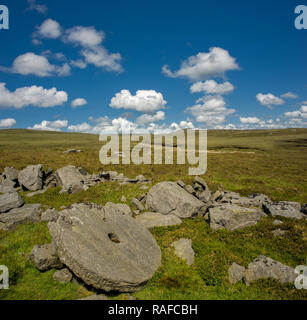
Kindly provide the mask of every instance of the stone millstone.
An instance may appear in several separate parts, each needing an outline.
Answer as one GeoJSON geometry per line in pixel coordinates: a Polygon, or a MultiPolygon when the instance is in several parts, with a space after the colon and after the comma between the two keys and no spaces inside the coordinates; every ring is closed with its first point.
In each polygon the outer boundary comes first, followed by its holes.
{"type": "Polygon", "coordinates": [[[180,187],[177,183],[173,182],[161,182],[152,187],[149,191],[146,196],[146,205],[147,209],[153,212],[158,212],[162,214],[173,214],[180,218],[189,218],[200,214],[202,208],[204,208],[204,203],[180,187]]]}
{"type": "Polygon", "coordinates": [[[147,229],[131,217],[115,213],[109,214],[103,207],[93,204],[75,204],[62,211],[57,221],[48,223],[48,226],[54,241],[58,255],[63,264],[67,265],[72,272],[87,284],[106,291],[132,292],[142,287],[154,274],[156,270],[161,264],[161,251],[153,237],[147,229]]]}

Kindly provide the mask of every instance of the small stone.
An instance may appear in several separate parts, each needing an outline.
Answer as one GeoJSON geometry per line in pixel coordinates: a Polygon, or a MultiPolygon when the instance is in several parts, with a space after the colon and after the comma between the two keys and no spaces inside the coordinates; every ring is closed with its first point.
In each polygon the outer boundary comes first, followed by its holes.
{"type": "Polygon", "coordinates": [[[21,197],[17,192],[11,192],[13,193],[8,193],[1,195],[0,196],[0,213],[3,213],[15,208],[21,207],[24,203],[24,202],[21,197]]]}
{"type": "Polygon", "coordinates": [[[143,204],[137,199],[135,198],[133,198],[132,201],[131,200],[133,206],[138,210],[143,211],[145,209],[143,204]]]}
{"type": "Polygon", "coordinates": [[[235,263],[233,263],[230,267],[228,271],[229,273],[229,282],[232,284],[234,284],[240,281],[244,278],[246,268],[235,263]]]}
{"type": "Polygon", "coordinates": [[[63,283],[69,283],[72,279],[72,273],[66,268],[59,270],[54,273],[53,275],[53,279],[58,282],[63,283]]]}
{"type": "Polygon", "coordinates": [[[275,220],[271,223],[274,225],[280,225],[284,223],[280,220],[275,220]]]}
{"type": "Polygon", "coordinates": [[[288,232],[287,230],[277,229],[275,230],[274,230],[271,232],[275,235],[273,236],[281,236],[281,237],[287,234],[288,232]]]}
{"type": "Polygon", "coordinates": [[[121,198],[121,202],[127,202],[127,200],[125,196],[122,196],[121,198]]]}
{"type": "Polygon", "coordinates": [[[62,268],[62,264],[59,259],[58,256],[55,255],[53,245],[51,244],[46,244],[44,245],[36,245],[33,249],[31,253],[30,258],[34,263],[36,268],[41,271],[44,271],[55,268],[62,268]]]}
{"type": "Polygon", "coordinates": [[[192,265],[194,262],[194,255],[195,255],[194,251],[192,247],[192,240],[182,238],[172,243],[172,245],[175,249],[175,254],[180,258],[186,261],[188,265],[192,265]]]}

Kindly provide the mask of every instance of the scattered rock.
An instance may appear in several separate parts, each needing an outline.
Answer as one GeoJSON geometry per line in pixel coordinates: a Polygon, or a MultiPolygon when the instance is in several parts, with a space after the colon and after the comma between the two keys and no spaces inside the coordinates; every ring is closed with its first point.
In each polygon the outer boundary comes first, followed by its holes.
{"type": "Polygon", "coordinates": [[[59,270],[54,273],[53,275],[53,279],[58,282],[63,283],[69,283],[72,279],[72,273],[66,268],[59,270]]]}
{"type": "Polygon", "coordinates": [[[233,231],[234,230],[245,227],[255,225],[265,214],[258,209],[241,207],[240,206],[227,203],[214,207],[209,209],[208,220],[209,225],[212,229],[217,230],[223,228],[233,231]]]}
{"type": "Polygon", "coordinates": [[[261,255],[249,264],[245,274],[246,283],[248,284],[259,279],[271,278],[279,280],[282,283],[293,283],[297,276],[294,271],[294,269],[270,258],[261,255]]]}
{"type": "Polygon", "coordinates": [[[41,220],[44,221],[49,222],[56,221],[59,216],[59,214],[57,210],[53,208],[49,208],[51,209],[47,209],[46,211],[41,214],[41,220]]]}
{"type": "Polygon", "coordinates": [[[287,234],[288,232],[287,230],[283,230],[278,228],[278,229],[272,231],[272,232],[274,235],[275,236],[281,236],[281,237],[287,234]]]}
{"type": "Polygon", "coordinates": [[[43,181],[42,176],[43,178],[42,165],[40,164],[38,165],[31,165],[27,167],[23,170],[18,173],[18,177],[19,185],[21,186],[27,190],[34,191],[41,190],[43,186],[43,181]]]}
{"type": "Polygon", "coordinates": [[[24,203],[24,202],[21,197],[17,192],[11,192],[13,193],[8,193],[1,195],[0,196],[0,213],[3,213],[15,208],[17,208],[23,205],[24,203]]]}
{"type": "Polygon", "coordinates": [[[193,185],[193,189],[195,190],[196,194],[195,194],[198,199],[204,202],[208,202],[211,198],[211,193],[209,189],[209,188],[204,180],[204,179],[201,178],[197,176],[198,177],[195,177],[193,185]]]}
{"type": "Polygon", "coordinates": [[[133,214],[129,206],[125,204],[117,204],[110,202],[109,202],[104,206],[105,212],[107,212],[109,214],[119,214],[124,216],[128,216],[132,217],[133,214]]]}
{"type": "Polygon", "coordinates": [[[27,193],[26,196],[27,197],[29,198],[35,196],[39,194],[42,194],[46,192],[48,190],[46,189],[41,189],[43,190],[34,191],[36,192],[27,193]]]}
{"type": "Polygon", "coordinates": [[[161,182],[152,187],[149,191],[146,196],[146,208],[151,211],[156,212],[163,214],[168,214],[172,213],[180,218],[187,218],[191,217],[196,216],[201,213],[204,203],[199,200],[187,192],[176,183],[174,182],[161,182]]]}
{"type": "Polygon", "coordinates": [[[274,225],[280,225],[284,223],[280,220],[275,220],[271,223],[274,225]]]}
{"type": "Polygon", "coordinates": [[[280,216],[288,218],[301,219],[302,219],[303,215],[300,211],[296,209],[293,205],[286,202],[280,202],[276,203],[269,203],[263,204],[263,208],[264,212],[274,217],[276,216],[280,216]]]}
{"type": "Polygon", "coordinates": [[[194,255],[195,255],[194,251],[192,247],[192,240],[182,238],[172,243],[172,245],[175,249],[175,254],[180,258],[186,261],[188,265],[192,265],[194,262],[194,255]]]}
{"type": "Polygon", "coordinates": [[[57,252],[62,262],[69,267],[76,276],[80,278],[86,283],[100,289],[107,291],[132,292],[142,287],[152,276],[161,263],[161,251],[151,233],[133,218],[117,214],[108,214],[104,208],[95,204],[74,204],[61,212],[60,216],[56,222],[49,223],[48,226],[56,246],[57,252]]]}
{"type": "Polygon", "coordinates": [[[155,212],[146,212],[136,217],[136,220],[146,227],[148,229],[155,228],[153,227],[158,227],[178,225],[182,223],[181,219],[176,216],[172,214],[165,215],[155,212]]]}
{"type": "Polygon", "coordinates": [[[121,202],[127,202],[127,200],[125,196],[122,196],[121,198],[121,202]]]}
{"type": "Polygon", "coordinates": [[[78,153],[83,152],[81,150],[71,149],[64,151],[63,154],[78,153]]]}
{"type": "Polygon", "coordinates": [[[22,207],[13,209],[8,212],[4,213],[0,215],[0,229],[5,230],[12,230],[18,226],[19,225],[29,222],[34,222],[32,223],[38,222],[40,221],[41,205],[39,204],[27,204],[23,206],[22,207]]]}
{"type": "Polygon", "coordinates": [[[14,169],[16,168],[10,167],[6,167],[4,170],[3,177],[8,180],[15,181],[15,182],[18,181],[18,170],[14,169]]]}
{"type": "Polygon", "coordinates": [[[83,298],[77,300],[108,300],[107,296],[106,296],[102,294],[100,295],[93,295],[83,298]]]}
{"type": "Polygon", "coordinates": [[[144,184],[145,185],[140,186],[140,190],[147,190],[149,187],[148,186],[144,184]]]}
{"type": "Polygon", "coordinates": [[[71,165],[67,166],[57,170],[55,174],[57,180],[57,184],[62,187],[61,193],[75,193],[83,190],[84,182],[84,177],[76,167],[71,165]]]}
{"type": "Polygon", "coordinates": [[[3,193],[8,193],[16,191],[14,189],[16,185],[16,182],[15,182],[11,180],[5,179],[1,181],[0,186],[0,192],[3,193]]]}
{"type": "Polygon", "coordinates": [[[242,280],[244,280],[243,279],[245,275],[245,267],[241,266],[236,263],[233,263],[230,267],[228,271],[229,275],[229,282],[232,284],[234,284],[242,280]]]}
{"type": "Polygon", "coordinates": [[[132,204],[137,210],[142,211],[145,209],[144,205],[137,199],[136,198],[132,198],[132,204]]]}
{"type": "Polygon", "coordinates": [[[142,175],[138,175],[135,179],[139,182],[147,182],[148,180],[142,175]]]}
{"type": "Polygon", "coordinates": [[[37,245],[33,248],[31,253],[30,258],[34,263],[36,268],[41,271],[45,271],[50,269],[57,268],[59,269],[63,267],[63,265],[56,254],[52,244],[47,244],[43,245],[37,245]]]}

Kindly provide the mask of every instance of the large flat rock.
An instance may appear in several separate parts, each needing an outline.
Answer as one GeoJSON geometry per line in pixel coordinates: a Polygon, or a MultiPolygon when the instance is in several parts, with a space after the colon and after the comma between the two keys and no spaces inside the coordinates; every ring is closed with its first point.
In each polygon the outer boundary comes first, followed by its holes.
{"type": "Polygon", "coordinates": [[[294,202],[278,202],[276,203],[267,203],[263,205],[263,210],[268,214],[274,217],[280,216],[288,218],[292,218],[297,219],[299,220],[303,218],[303,213],[299,211],[301,209],[299,204],[294,202]]]}
{"type": "Polygon", "coordinates": [[[15,208],[17,208],[23,205],[25,203],[17,192],[10,192],[12,193],[8,193],[1,195],[0,196],[0,213],[3,213],[15,208]]]}
{"type": "Polygon", "coordinates": [[[55,172],[55,176],[57,181],[57,185],[62,186],[62,192],[74,193],[75,192],[83,190],[85,177],[80,172],[76,167],[72,165],[69,165],[59,169],[55,172]]]}
{"type": "Polygon", "coordinates": [[[29,222],[38,222],[40,221],[41,205],[39,204],[26,204],[24,206],[10,210],[10,211],[0,215],[0,230],[12,230],[18,226],[19,225],[29,222]]]}
{"type": "Polygon", "coordinates": [[[195,216],[199,214],[201,210],[205,205],[204,203],[180,187],[177,183],[173,182],[161,182],[152,187],[148,192],[146,196],[146,208],[150,211],[154,212],[158,212],[162,214],[173,214],[180,218],[187,218],[195,216]]]}
{"type": "Polygon", "coordinates": [[[155,227],[164,227],[178,225],[182,223],[181,219],[176,216],[173,214],[164,215],[156,212],[145,212],[145,213],[138,215],[135,219],[140,223],[146,227],[147,229],[151,229],[155,227]]]}
{"type": "Polygon", "coordinates": [[[161,251],[151,233],[143,226],[134,219],[119,213],[109,213],[103,207],[93,204],[75,204],[62,211],[56,222],[50,222],[48,225],[50,231],[60,259],[75,275],[83,280],[87,284],[106,291],[132,292],[140,288],[154,275],[156,269],[161,265],[161,251]]]}
{"type": "Polygon", "coordinates": [[[249,208],[243,207],[236,205],[226,203],[214,207],[209,209],[208,221],[211,228],[217,230],[223,228],[233,231],[234,230],[254,225],[265,215],[263,212],[258,209],[254,208],[249,208]]]}

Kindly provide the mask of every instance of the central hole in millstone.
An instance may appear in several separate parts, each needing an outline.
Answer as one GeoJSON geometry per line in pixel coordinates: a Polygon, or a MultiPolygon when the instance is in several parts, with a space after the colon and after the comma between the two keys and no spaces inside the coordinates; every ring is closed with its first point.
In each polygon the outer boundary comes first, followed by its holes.
{"type": "Polygon", "coordinates": [[[111,241],[115,243],[120,243],[120,241],[116,234],[112,233],[109,233],[108,236],[111,241]]]}

